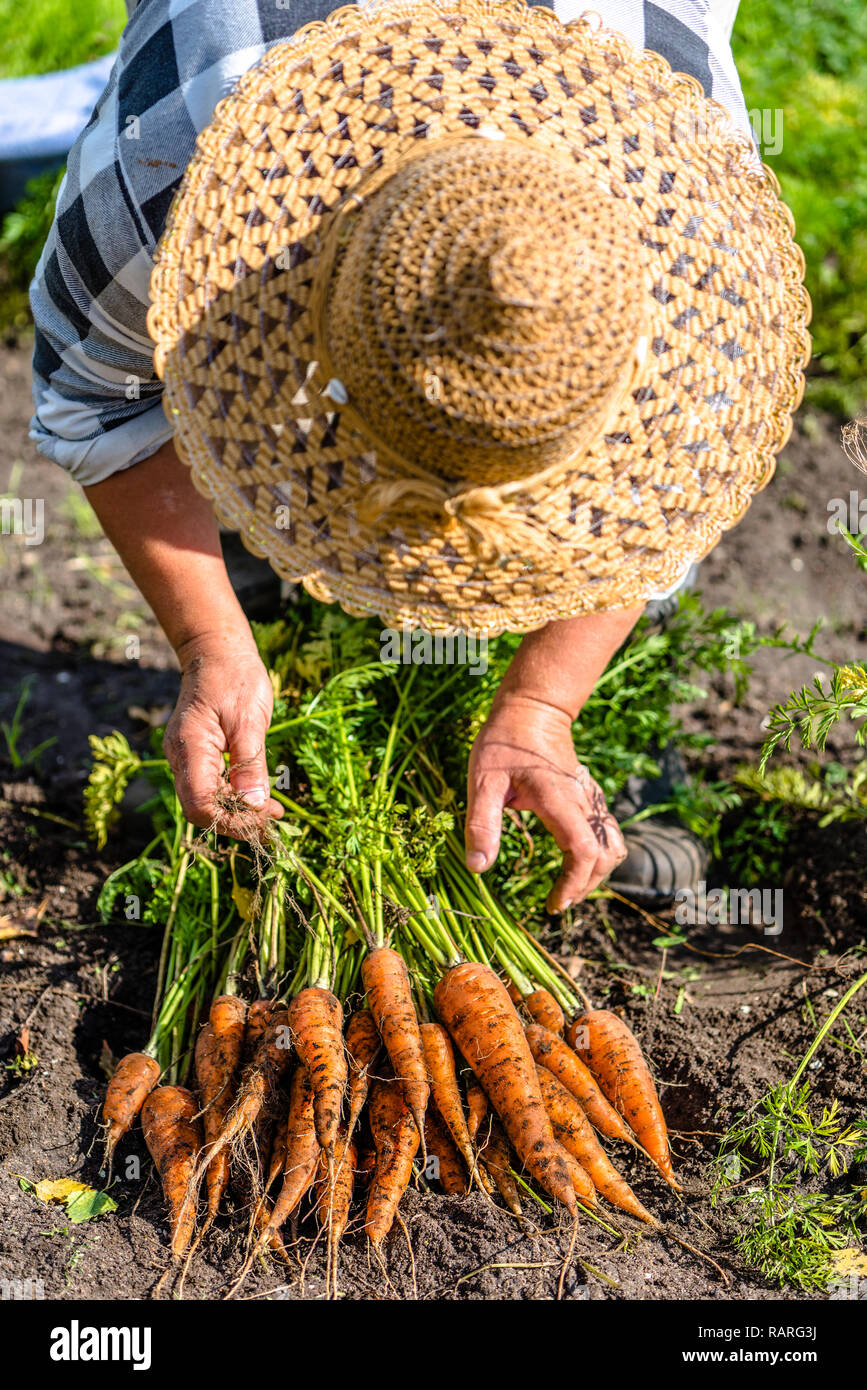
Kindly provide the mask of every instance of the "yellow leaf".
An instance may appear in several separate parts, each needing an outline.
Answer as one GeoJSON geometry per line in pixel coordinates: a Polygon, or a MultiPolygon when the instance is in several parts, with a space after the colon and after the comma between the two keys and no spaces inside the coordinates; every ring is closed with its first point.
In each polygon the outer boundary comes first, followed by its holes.
{"type": "Polygon", "coordinates": [[[830,1260],[836,1274],[845,1277],[851,1274],[860,1275],[867,1275],[867,1255],[855,1247],[846,1247],[831,1253],[830,1260]]]}
{"type": "Polygon", "coordinates": [[[252,914],[253,891],[233,881],[232,898],[242,921],[250,921],[252,914]]]}
{"type": "Polygon", "coordinates": [[[46,1204],[52,1201],[65,1202],[69,1197],[89,1190],[87,1184],[68,1178],[54,1180],[45,1179],[35,1184],[33,1190],[38,1199],[46,1204]]]}

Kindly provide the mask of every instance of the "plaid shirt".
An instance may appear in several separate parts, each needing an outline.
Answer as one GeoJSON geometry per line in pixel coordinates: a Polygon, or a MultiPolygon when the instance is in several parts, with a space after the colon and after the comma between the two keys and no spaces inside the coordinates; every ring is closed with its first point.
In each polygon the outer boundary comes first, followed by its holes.
{"type": "MultiPolygon", "coordinates": [[[[216,105],[250,66],[304,23],[327,16],[337,0],[180,0],[138,0],[124,31],[111,75],[88,123],[71,150],[53,224],[29,293],[35,324],[31,439],[81,484],[91,485],[145,458],[171,437],[172,429],[161,407],[162,384],[155,375],[146,319],[154,254],[173,196],[201,130],[209,124],[216,105]]],[[[660,52],[675,70],[691,73],[746,133],[750,126],[728,38],[736,0],[549,0],[561,19],[575,18],[591,4],[607,26],[625,33],[636,45],[660,52]]]]}

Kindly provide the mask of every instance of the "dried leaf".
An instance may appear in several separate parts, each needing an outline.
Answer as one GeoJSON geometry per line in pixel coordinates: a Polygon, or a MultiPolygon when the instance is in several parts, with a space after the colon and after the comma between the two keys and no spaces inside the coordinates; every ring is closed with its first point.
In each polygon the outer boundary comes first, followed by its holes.
{"type": "Polygon", "coordinates": [[[106,1077],[110,1081],[117,1067],[117,1059],[114,1055],[107,1042],[103,1039],[98,1064],[100,1069],[106,1077]]]}
{"type": "Polygon", "coordinates": [[[87,1184],[70,1178],[63,1178],[55,1180],[46,1179],[36,1182],[33,1186],[34,1195],[41,1201],[47,1204],[53,1201],[65,1202],[69,1197],[87,1190],[87,1184]]]}
{"type": "Polygon", "coordinates": [[[46,896],[39,905],[29,904],[15,912],[0,914],[0,941],[9,940],[24,937],[36,937],[37,929],[48,906],[49,898],[46,896]]]}
{"type": "Polygon", "coordinates": [[[146,724],[149,728],[154,729],[164,727],[171,715],[174,706],[167,704],[147,708],[137,705],[130,705],[127,709],[127,714],[130,718],[138,720],[146,724]]]}
{"type": "Polygon", "coordinates": [[[853,1274],[862,1276],[867,1275],[867,1255],[856,1247],[846,1247],[831,1253],[830,1260],[836,1275],[846,1277],[853,1274]]]}

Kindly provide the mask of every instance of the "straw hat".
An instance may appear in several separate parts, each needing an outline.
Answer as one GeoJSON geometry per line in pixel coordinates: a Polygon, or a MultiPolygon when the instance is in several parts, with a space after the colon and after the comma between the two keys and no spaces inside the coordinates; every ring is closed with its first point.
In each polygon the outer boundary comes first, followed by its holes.
{"type": "Polygon", "coordinates": [[[350,611],[441,630],[526,631],[563,616],[628,606],[669,585],[738,521],[771,474],[803,392],[810,308],[791,216],[753,146],[695,81],[587,16],[564,25],[551,11],[510,0],[384,0],[365,10],[349,5],[270,50],[216,109],[178,189],[157,254],[148,324],[180,455],[221,518],[282,575],[350,611]]]}

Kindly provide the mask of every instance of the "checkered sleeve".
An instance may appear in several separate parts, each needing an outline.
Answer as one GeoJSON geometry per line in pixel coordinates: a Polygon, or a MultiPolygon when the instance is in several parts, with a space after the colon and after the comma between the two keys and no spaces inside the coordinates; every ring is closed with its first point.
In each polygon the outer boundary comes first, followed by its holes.
{"type": "Polygon", "coordinates": [[[161,407],[161,384],[154,374],[151,343],[145,327],[153,244],[126,194],[118,153],[118,100],[122,66],[118,58],[90,120],[73,147],[58,198],[56,215],[31,286],[30,299],[35,328],[33,360],[33,414],[29,431],[39,450],[64,467],[82,484],[94,483],[154,452],[172,433],[161,407]]]}
{"type": "MultiPolygon", "coordinates": [[[[171,200],[194,149],[196,136],[210,122],[216,104],[267,50],[306,23],[327,17],[334,0],[213,0],[138,0],[131,12],[108,83],[70,155],[53,223],[29,293],[35,326],[31,436],[40,451],[55,460],[83,485],[96,483],[150,455],[173,434],[162,408],[162,385],[155,373],[146,322],[153,257],[171,200]]],[[[589,0],[607,26],[624,32],[637,46],[658,50],[676,71],[690,72],[746,133],[750,127],[728,38],[735,0],[589,0]]],[[[562,20],[573,19],[587,8],[586,0],[548,0],[562,20]]]]}

